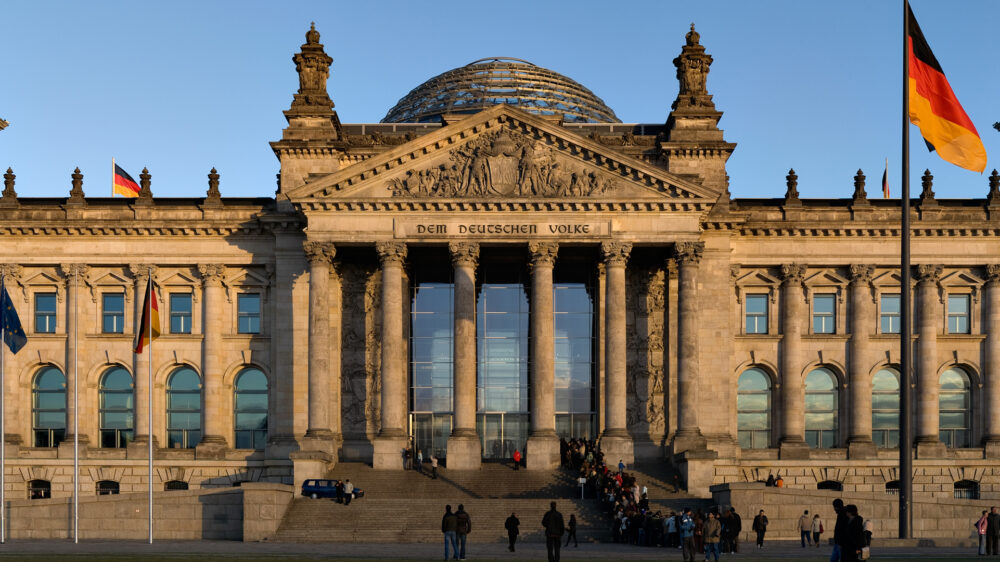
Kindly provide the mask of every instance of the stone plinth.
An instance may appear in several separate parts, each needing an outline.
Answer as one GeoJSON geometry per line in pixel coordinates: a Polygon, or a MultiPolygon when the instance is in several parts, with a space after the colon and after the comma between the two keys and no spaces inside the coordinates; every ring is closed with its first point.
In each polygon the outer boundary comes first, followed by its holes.
{"type": "Polygon", "coordinates": [[[554,435],[548,436],[532,436],[528,438],[526,448],[526,465],[529,470],[554,470],[560,465],[560,446],[558,437],[554,435]]]}
{"type": "Polygon", "coordinates": [[[860,440],[851,440],[848,444],[848,457],[851,459],[875,459],[878,457],[877,448],[873,441],[869,440],[858,439],[860,440]]]}
{"type": "Polygon", "coordinates": [[[634,445],[631,436],[611,435],[605,434],[600,441],[600,446],[609,467],[616,467],[620,459],[627,465],[634,463],[634,445]]]}
{"type": "Polygon", "coordinates": [[[450,436],[447,443],[447,468],[455,470],[479,470],[481,466],[481,456],[482,458],[481,445],[478,436],[472,435],[463,435],[459,434],[450,436]]]}
{"type": "Polygon", "coordinates": [[[333,457],[330,453],[314,450],[300,450],[290,454],[290,459],[293,464],[293,481],[295,490],[300,490],[303,482],[308,479],[324,478],[331,467],[333,462],[333,457]]]}
{"type": "MultiPolygon", "coordinates": [[[[397,437],[387,436],[380,436],[374,440],[372,464],[373,468],[380,470],[403,470],[403,451],[407,444],[407,438],[402,435],[397,437]]],[[[449,458],[451,452],[449,447],[449,458]]]]}
{"type": "Polygon", "coordinates": [[[710,494],[709,488],[713,485],[714,475],[713,465],[718,456],[714,451],[703,450],[701,451],[688,451],[680,455],[675,462],[681,474],[681,479],[685,483],[687,492],[697,497],[704,497],[710,494]]]}

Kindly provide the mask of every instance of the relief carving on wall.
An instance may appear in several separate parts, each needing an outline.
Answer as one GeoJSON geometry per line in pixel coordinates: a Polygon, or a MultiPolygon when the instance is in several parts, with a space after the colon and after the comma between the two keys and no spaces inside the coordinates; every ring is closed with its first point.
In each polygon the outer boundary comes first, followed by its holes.
{"type": "Polygon", "coordinates": [[[662,440],[665,432],[664,337],[665,303],[665,270],[661,267],[637,267],[627,280],[626,306],[628,310],[627,337],[628,361],[627,394],[627,426],[634,437],[647,436],[656,443],[662,440]]]}
{"type": "Polygon", "coordinates": [[[389,188],[394,196],[465,198],[513,197],[583,197],[600,195],[613,189],[611,175],[586,170],[583,166],[565,159],[556,158],[554,151],[536,140],[520,132],[505,128],[494,133],[489,133],[450,151],[449,162],[423,170],[409,170],[403,178],[389,179],[389,188]]]}
{"type": "Polygon", "coordinates": [[[346,262],[341,268],[343,297],[342,322],[342,431],[346,440],[365,440],[376,433],[379,416],[380,379],[378,375],[380,366],[380,345],[379,332],[376,320],[378,316],[380,275],[372,268],[346,262]]]}

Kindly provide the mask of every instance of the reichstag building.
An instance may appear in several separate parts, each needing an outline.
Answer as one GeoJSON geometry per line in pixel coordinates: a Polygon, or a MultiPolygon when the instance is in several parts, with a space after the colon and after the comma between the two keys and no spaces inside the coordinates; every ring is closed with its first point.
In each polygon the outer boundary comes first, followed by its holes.
{"type": "MultiPolygon", "coordinates": [[[[863,172],[853,178],[853,198],[800,200],[792,170],[782,199],[731,199],[725,162],[737,147],[726,139],[706,80],[712,61],[693,26],[674,61],[679,87],[675,102],[646,124],[624,123],[593,92],[571,79],[520,59],[481,59],[431,78],[408,93],[377,123],[341,124],[327,89],[331,61],[313,28],[293,59],[300,78],[280,140],[270,143],[281,167],[274,197],[223,198],[213,169],[203,198],[154,198],[155,180],[144,169],[138,198],[87,198],[79,171],[72,174],[67,198],[18,198],[13,171],[7,171],[0,207],[0,273],[18,308],[30,342],[6,361],[6,446],[8,498],[71,495],[73,437],[80,436],[82,491],[95,494],[146,490],[147,443],[154,440],[156,489],[192,489],[257,481],[299,483],[350,459],[397,471],[406,443],[441,458],[448,469],[471,469],[521,450],[530,470],[552,470],[559,464],[559,437],[598,437],[611,462],[662,459],[676,464],[696,494],[714,483],[758,481],[775,472],[792,488],[891,491],[897,484],[900,337],[899,200],[868,199],[863,172]],[[150,271],[159,289],[162,333],[150,354],[133,355],[132,344],[150,271]]],[[[946,498],[955,493],[1000,498],[1000,178],[994,171],[980,200],[936,200],[931,174],[924,175],[913,221],[916,489],[946,498]]]]}

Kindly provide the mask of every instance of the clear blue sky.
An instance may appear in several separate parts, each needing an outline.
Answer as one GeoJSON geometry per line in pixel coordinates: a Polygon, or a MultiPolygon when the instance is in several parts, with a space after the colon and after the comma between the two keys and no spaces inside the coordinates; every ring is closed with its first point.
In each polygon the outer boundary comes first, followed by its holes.
{"type": "MultiPolygon", "coordinates": [[[[203,196],[210,167],[219,168],[223,196],[272,196],[278,164],[267,142],[279,139],[297,81],[291,57],[303,42],[310,21],[315,21],[327,51],[334,59],[329,88],[342,122],[378,122],[400,97],[429,77],[485,56],[514,56],[565,74],[593,90],[626,122],[663,123],[678,89],[672,62],[692,21],[714,61],[707,85],[724,115],[720,125],[737,148],[728,165],[734,197],[781,197],[788,167],[796,168],[802,197],[851,197],[854,172],[862,167],[868,177],[868,196],[877,197],[886,156],[894,196],[899,194],[901,85],[901,2],[897,0],[606,1],[411,2],[407,1],[297,2],[53,2],[4,0],[0,13],[0,116],[12,122],[0,135],[0,169],[14,168],[19,196],[66,196],[74,166],[83,170],[87,195],[108,196],[112,156],[136,178],[144,165],[150,169],[156,196],[203,196]]],[[[925,167],[933,171],[937,197],[984,197],[989,170],[1000,166],[1000,134],[991,124],[1000,120],[1000,43],[996,36],[1000,5],[996,0],[912,0],[913,8],[931,46],[984,141],[991,161],[984,176],[956,168],[926,151],[916,129],[911,127],[913,194],[925,167]]]]}

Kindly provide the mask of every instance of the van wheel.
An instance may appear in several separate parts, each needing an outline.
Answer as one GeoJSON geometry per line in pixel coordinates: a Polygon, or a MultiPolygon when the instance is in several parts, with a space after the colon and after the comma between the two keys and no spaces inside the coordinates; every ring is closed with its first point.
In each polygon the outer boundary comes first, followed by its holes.
{"type": "Polygon", "coordinates": [[[310,497],[313,499],[318,499],[318,497],[319,497],[317,493],[312,493],[310,497]]]}

